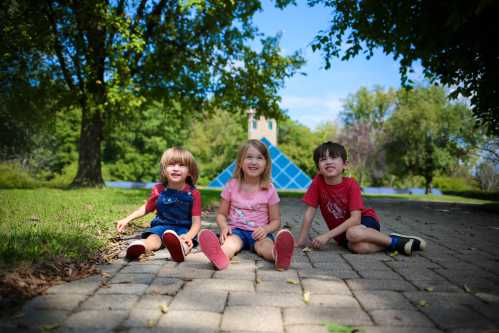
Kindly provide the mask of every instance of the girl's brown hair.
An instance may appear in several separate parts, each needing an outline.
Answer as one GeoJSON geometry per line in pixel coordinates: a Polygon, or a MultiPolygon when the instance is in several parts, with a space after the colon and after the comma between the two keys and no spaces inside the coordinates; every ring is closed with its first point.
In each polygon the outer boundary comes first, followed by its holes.
{"type": "Polygon", "coordinates": [[[166,150],[163,154],[160,161],[160,180],[162,184],[166,186],[168,185],[167,172],[167,167],[168,165],[177,163],[185,165],[188,169],[189,174],[186,181],[189,185],[194,186],[197,181],[199,172],[197,164],[194,159],[192,154],[187,150],[178,147],[174,147],[166,150]]]}
{"type": "Polygon", "coordinates": [[[236,166],[234,170],[233,177],[238,180],[239,184],[244,180],[244,174],[242,168],[242,164],[247,154],[247,152],[250,147],[254,147],[256,149],[262,154],[266,161],[266,165],[264,171],[260,177],[260,186],[264,189],[268,189],[271,183],[271,161],[269,153],[267,147],[263,143],[258,140],[251,139],[244,143],[239,150],[236,166]]]}

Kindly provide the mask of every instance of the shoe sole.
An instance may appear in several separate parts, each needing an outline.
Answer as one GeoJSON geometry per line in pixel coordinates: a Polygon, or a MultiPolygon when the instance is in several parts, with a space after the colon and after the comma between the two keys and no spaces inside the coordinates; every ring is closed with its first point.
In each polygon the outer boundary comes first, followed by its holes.
{"type": "Polygon", "coordinates": [[[204,230],[199,233],[198,239],[201,250],[215,267],[216,269],[221,270],[225,269],[229,266],[230,262],[225,254],[222,249],[219,241],[216,235],[212,231],[208,230],[204,230]]]}
{"type": "Polygon", "coordinates": [[[420,245],[419,246],[419,250],[424,251],[426,248],[426,241],[423,239],[419,237],[410,235],[406,235],[397,233],[390,233],[390,237],[391,236],[403,237],[419,241],[420,245]]]}
{"type": "Polygon", "coordinates": [[[142,244],[133,244],[135,245],[131,245],[127,248],[126,257],[129,259],[134,259],[138,258],[141,254],[145,253],[145,246],[142,244]]]}
{"type": "Polygon", "coordinates": [[[292,235],[288,230],[282,230],[277,233],[274,248],[275,263],[276,269],[288,269],[290,265],[293,253],[294,247],[294,239],[292,235]]]}
{"type": "Polygon", "coordinates": [[[165,246],[168,250],[173,261],[178,262],[182,262],[186,259],[185,258],[183,251],[181,242],[178,236],[174,233],[166,231],[163,235],[162,239],[165,246]]]}

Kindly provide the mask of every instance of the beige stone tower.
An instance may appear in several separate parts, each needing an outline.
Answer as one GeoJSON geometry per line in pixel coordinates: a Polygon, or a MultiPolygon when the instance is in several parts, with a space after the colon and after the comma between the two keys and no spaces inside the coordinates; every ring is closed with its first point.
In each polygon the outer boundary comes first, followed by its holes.
{"type": "Polygon", "coordinates": [[[275,119],[267,119],[261,115],[259,119],[256,119],[255,114],[256,114],[255,110],[251,109],[247,112],[248,114],[248,139],[255,139],[259,140],[265,137],[275,146],[277,146],[277,123],[275,119]]]}

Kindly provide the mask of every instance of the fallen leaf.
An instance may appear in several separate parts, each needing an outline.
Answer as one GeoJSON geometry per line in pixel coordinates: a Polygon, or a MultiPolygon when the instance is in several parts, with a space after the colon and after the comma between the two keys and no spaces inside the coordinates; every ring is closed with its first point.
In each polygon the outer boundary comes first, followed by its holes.
{"type": "Polygon", "coordinates": [[[101,272],[101,277],[105,278],[110,277],[110,274],[106,272],[101,272]]]}
{"type": "Polygon", "coordinates": [[[282,268],[276,268],[277,271],[281,271],[281,272],[285,270],[282,268]]]}
{"type": "Polygon", "coordinates": [[[398,255],[398,251],[394,250],[396,251],[391,252],[390,255],[392,257],[396,257],[398,255]]]}
{"type": "Polygon", "coordinates": [[[419,300],[417,305],[420,307],[424,307],[429,306],[429,304],[426,300],[422,299],[423,300],[419,300]]]}
{"type": "Polygon", "coordinates": [[[463,288],[467,293],[471,293],[472,292],[470,288],[465,284],[464,283],[463,288]]]}
{"type": "Polygon", "coordinates": [[[303,295],[303,300],[305,304],[309,304],[310,300],[310,293],[309,291],[305,291],[303,295]]]}
{"type": "Polygon", "coordinates": [[[431,292],[435,289],[432,287],[427,287],[423,289],[428,292],[431,292]]]}
{"type": "Polygon", "coordinates": [[[287,283],[295,285],[297,285],[300,283],[296,280],[292,279],[288,279],[287,282],[287,283]]]}
{"type": "Polygon", "coordinates": [[[236,259],[232,259],[234,260],[231,260],[231,264],[239,264],[240,262],[240,261],[236,259]]]}
{"type": "Polygon", "coordinates": [[[263,281],[259,278],[256,278],[256,284],[258,284],[262,282],[263,281]]]}
{"type": "Polygon", "coordinates": [[[59,324],[44,324],[46,325],[41,325],[40,328],[43,331],[53,331],[57,329],[62,325],[59,324]]]}
{"type": "Polygon", "coordinates": [[[312,252],[312,249],[308,247],[306,247],[301,250],[304,252],[312,252]]]}
{"type": "Polygon", "coordinates": [[[167,313],[168,311],[168,306],[166,304],[162,304],[159,306],[162,313],[167,313]]]}
{"type": "Polygon", "coordinates": [[[329,333],[353,333],[360,332],[360,330],[358,329],[353,328],[352,326],[346,325],[340,325],[335,323],[329,322],[322,322],[323,325],[325,325],[329,333]]]}
{"type": "Polygon", "coordinates": [[[150,318],[147,322],[147,327],[150,328],[154,327],[155,325],[155,320],[151,319],[150,318]]]}

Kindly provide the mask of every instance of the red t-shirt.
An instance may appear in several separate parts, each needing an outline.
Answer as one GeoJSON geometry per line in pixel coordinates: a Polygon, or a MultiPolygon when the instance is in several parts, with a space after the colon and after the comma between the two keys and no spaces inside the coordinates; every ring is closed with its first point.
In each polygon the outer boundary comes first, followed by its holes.
{"type": "MultiPolygon", "coordinates": [[[[191,192],[193,197],[192,216],[201,216],[201,196],[199,191],[188,184],[186,184],[182,190],[184,192],[191,192]]],[[[153,186],[150,196],[146,204],[146,213],[152,212],[156,210],[156,202],[160,194],[165,188],[163,184],[159,183],[153,186]]]]}
{"type": "MultiPolygon", "coordinates": [[[[361,210],[361,216],[369,216],[374,218],[379,223],[380,220],[373,208],[365,208],[363,202],[359,185],[353,178],[347,177],[343,177],[341,184],[331,185],[326,183],[322,175],[319,174],[314,177],[310,186],[304,196],[303,200],[306,204],[315,208],[319,206],[323,217],[326,222],[329,229],[333,229],[342,223],[350,217],[353,210],[361,210]]],[[[345,233],[335,237],[336,242],[340,242],[345,237],[345,233]]]]}

